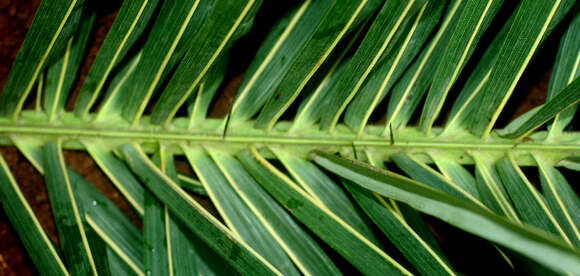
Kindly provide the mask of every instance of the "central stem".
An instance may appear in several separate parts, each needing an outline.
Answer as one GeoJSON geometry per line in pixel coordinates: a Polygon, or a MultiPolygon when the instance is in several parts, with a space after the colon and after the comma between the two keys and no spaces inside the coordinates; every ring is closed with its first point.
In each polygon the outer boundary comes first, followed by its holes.
{"type": "MultiPolygon", "coordinates": [[[[352,156],[355,149],[359,154],[366,151],[387,161],[391,154],[403,151],[440,154],[465,164],[473,163],[469,155],[482,153],[491,158],[501,158],[508,152],[512,152],[517,158],[520,165],[534,165],[531,154],[540,154],[556,161],[572,155],[580,155],[580,133],[567,133],[558,140],[543,141],[539,138],[545,136],[545,132],[538,132],[530,136],[532,140],[524,141],[505,139],[493,134],[486,140],[466,132],[453,135],[436,136],[441,130],[433,129],[434,136],[427,136],[415,128],[404,128],[394,132],[393,138],[380,136],[383,126],[367,126],[364,135],[359,137],[344,125],[338,125],[333,134],[319,130],[317,126],[288,133],[291,126],[290,122],[282,122],[269,132],[253,128],[253,121],[228,128],[227,137],[222,137],[224,122],[220,119],[209,119],[192,129],[187,129],[187,119],[177,118],[168,129],[148,123],[148,118],[144,118],[137,128],[131,128],[127,122],[121,120],[104,122],[85,122],[68,113],[63,115],[59,124],[49,124],[44,115],[36,112],[23,112],[21,121],[11,122],[7,119],[0,119],[0,144],[13,145],[15,139],[25,140],[52,140],[59,137],[65,140],[65,149],[83,149],[81,141],[100,140],[103,144],[112,149],[128,142],[142,142],[146,149],[152,150],[155,143],[200,145],[217,148],[232,153],[245,149],[252,145],[259,147],[282,147],[305,158],[313,149],[320,149],[352,156]]],[[[177,154],[180,148],[176,147],[177,154]]]]}

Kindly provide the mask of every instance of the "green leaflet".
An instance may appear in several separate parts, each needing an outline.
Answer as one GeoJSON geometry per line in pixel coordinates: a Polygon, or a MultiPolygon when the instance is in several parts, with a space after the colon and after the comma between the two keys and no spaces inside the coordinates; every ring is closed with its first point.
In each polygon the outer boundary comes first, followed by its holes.
{"type": "Polygon", "coordinates": [[[153,195],[150,192],[145,193],[143,224],[143,236],[144,266],[146,274],[157,275],[168,275],[172,269],[169,262],[169,255],[167,246],[169,238],[166,223],[167,217],[169,216],[167,208],[153,195]]]}
{"type": "Polygon", "coordinates": [[[325,107],[321,122],[321,128],[333,131],[340,117],[348,104],[360,89],[385,52],[397,30],[401,27],[401,24],[406,17],[415,15],[426,2],[421,0],[417,1],[402,1],[396,0],[385,3],[376,18],[373,22],[367,34],[351,60],[345,69],[349,74],[340,79],[330,90],[333,95],[329,103],[325,107]]]}
{"type": "Polygon", "coordinates": [[[141,275],[145,275],[143,263],[143,238],[141,233],[112,202],[97,190],[77,173],[70,169],[66,170],[71,181],[77,189],[79,196],[79,201],[83,206],[84,215],[87,227],[91,229],[105,245],[109,248],[107,254],[113,254],[117,257],[111,259],[112,256],[94,255],[96,259],[109,258],[108,262],[112,274],[114,270],[127,267],[132,274],[141,275]],[[114,263],[120,261],[124,265],[116,264],[122,268],[111,267],[114,263]]]}
{"type": "MultiPolygon", "coordinates": [[[[107,254],[114,254],[114,256],[109,256],[108,265],[116,267],[111,267],[111,271],[124,271],[128,268],[130,273],[144,276],[142,260],[142,237],[139,231],[117,208],[117,207],[72,169],[67,168],[67,174],[70,179],[72,186],[76,187],[79,197],[79,202],[82,206],[84,212],[83,217],[86,223],[87,236],[91,232],[95,235],[107,245],[107,254]],[[120,260],[123,264],[117,264],[120,260]]],[[[38,165],[34,165],[40,173],[44,173],[43,141],[37,140],[23,141],[19,139],[18,147],[30,162],[38,165]]],[[[96,263],[104,260],[96,260],[103,256],[93,254],[96,263]]],[[[93,243],[88,236],[89,243],[93,252],[93,243]]]]}
{"type": "Polygon", "coordinates": [[[466,0],[455,0],[448,3],[445,15],[436,33],[413,63],[409,67],[393,88],[392,94],[389,100],[383,136],[390,132],[390,127],[397,129],[407,124],[412,114],[415,110],[431,82],[445,48],[449,42],[454,29],[459,19],[466,0]]]}
{"type": "Polygon", "coordinates": [[[416,180],[455,197],[467,200],[481,207],[484,207],[483,203],[476,197],[478,196],[473,194],[474,190],[459,185],[432,169],[427,165],[408,154],[392,154],[392,160],[407,174],[416,180]]]}
{"type": "Polygon", "coordinates": [[[137,229],[133,230],[139,235],[134,234],[131,232],[127,233],[127,229],[134,227],[131,223],[127,224],[132,227],[125,225],[111,224],[111,217],[106,214],[101,214],[101,212],[96,212],[99,214],[87,214],[86,217],[87,224],[107,245],[114,254],[129,268],[132,273],[139,275],[145,275],[142,260],[142,237],[137,229]]]}
{"type": "Polygon", "coordinates": [[[189,128],[193,128],[198,124],[203,122],[207,117],[207,113],[210,107],[210,105],[220,85],[224,78],[226,71],[226,67],[229,54],[228,52],[218,58],[214,65],[211,67],[206,75],[200,82],[196,90],[192,96],[192,100],[188,107],[189,115],[189,128]]]}
{"type": "Polygon", "coordinates": [[[75,113],[84,118],[98,97],[112,71],[120,62],[143,32],[154,11],[157,6],[158,0],[141,0],[139,1],[124,1],[118,14],[101,47],[83,84],[75,105],[75,113]]]}
{"type": "Polygon", "coordinates": [[[470,116],[474,109],[479,108],[479,105],[472,104],[479,100],[481,96],[480,91],[489,78],[491,69],[497,60],[499,51],[513,21],[514,16],[512,16],[504,25],[485,52],[476,66],[475,70],[471,73],[466,83],[454,103],[450,112],[450,114],[446,123],[444,133],[448,132],[451,133],[459,129],[463,130],[469,128],[470,124],[470,116]]]}
{"type": "Polygon", "coordinates": [[[292,127],[290,132],[306,127],[310,126],[320,119],[322,110],[319,105],[326,103],[329,90],[340,78],[349,60],[346,56],[362,35],[363,31],[370,20],[368,18],[367,21],[359,26],[357,30],[348,41],[344,42],[346,45],[342,51],[335,52],[336,58],[329,57],[335,61],[331,64],[326,64],[327,70],[322,69],[317,72],[320,76],[320,81],[314,85],[315,80],[311,86],[306,86],[304,91],[305,97],[300,103],[297,113],[294,118],[292,127]]]}
{"type": "Polygon", "coordinates": [[[338,185],[321,170],[310,162],[293,156],[289,153],[279,149],[271,148],[277,158],[279,159],[298,185],[310,196],[320,204],[339,217],[346,223],[370,241],[378,245],[379,243],[361,212],[354,205],[340,186],[338,185]]]}
{"type": "Polygon", "coordinates": [[[506,129],[506,131],[502,132],[502,136],[509,138],[513,138],[525,136],[535,129],[539,127],[552,118],[553,118],[561,111],[570,108],[580,101],[580,78],[576,78],[575,80],[554,96],[547,102],[533,112],[529,112],[523,115],[516,125],[506,129]]]}
{"type": "Polygon", "coordinates": [[[396,212],[383,198],[348,181],[344,181],[348,191],[349,191],[358,203],[373,220],[382,231],[414,266],[419,272],[425,275],[455,275],[443,253],[432,248],[407,224],[402,215],[396,212]]]}
{"type": "Polygon", "coordinates": [[[217,151],[209,150],[210,154],[234,190],[250,208],[255,215],[262,221],[268,230],[277,240],[295,264],[303,274],[318,275],[341,275],[340,271],[335,266],[326,254],[297,222],[272,198],[260,186],[250,175],[245,169],[240,162],[233,157],[217,151]]]}
{"type": "Polygon", "coordinates": [[[433,79],[429,92],[421,114],[420,128],[430,134],[433,123],[440,112],[447,95],[461,71],[469,59],[481,37],[490,24],[495,15],[503,4],[503,0],[468,0],[456,24],[456,26],[435,73],[433,79]]]}
{"type": "MultiPolygon", "coordinates": [[[[565,235],[564,229],[557,220],[559,213],[555,213],[551,210],[543,197],[534,188],[517,165],[511,163],[513,158],[510,154],[507,158],[503,159],[496,163],[496,167],[498,168],[498,172],[504,182],[506,189],[512,200],[514,208],[525,225],[531,225],[543,230],[549,231],[559,236],[572,247],[570,237],[565,235]]],[[[528,273],[537,274],[555,274],[545,267],[534,263],[530,263],[526,260],[515,260],[524,263],[519,265],[528,273]]],[[[522,258],[516,255],[516,257],[522,258]]]]}
{"type": "Polygon", "coordinates": [[[390,90],[400,76],[418,53],[434,28],[438,23],[444,8],[446,1],[429,1],[423,5],[415,17],[410,16],[406,18],[392,40],[396,43],[391,43],[385,52],[382,63],[384,63],[374,70],[345,112],[344,123],[361,135],[371,115],[378,105],[390,90]]]}
{"type": "Polygon", "coordinates": [[[499,176],[500,176],[517,212],[523,222],[534,226],[562,237],[569,244],[570,240],[565,234],[547,205],[544,199],[528,180],[518,166],[514,162],[513,156],[509,155],[508,157],[497,162],[496,166],[499,176]]]}
{"type": "Polygon", "coordinates": [[[275,92],[270,96],[260,114],[256,120],[255,127],[270,130],[295,100],[306,86],[309,81],[321,67],[324,62],[329,59],[331,53],[351,28],[355,27],[357,23],[363,19],[365,14],[364,10],[378,2],[372,1],[361,1],[357,3],[354,1],[339,1],[329,12],[325,17],[330,23],[321,24],[321,27],[313,34],[306,47],[312,53],[303,52],[296,59],[289,69],[290,74],[285,75],[275,92]],[[356,9],[350,9],[341,4],[350,5],[355,5],[356,9]],[[340,20],[332,20],[332,19],[340,18],[340,20]],[[329,34],[332,30],[333,34],[329,34]]]}
{"type": "Polygon", "coordinates": [[[49,121],[54,121],[55,117],[64,111],[65,104],[78,72],[94,22],[96,12],[87,8],[83,13],[83,18],[81,18],[78,29],[74,36],[69,39],[63,54],[56,62],[48,67],[46,75],[44,97],[44,110],[49,116],[49,121]]]}
{"type": "Polygon", "coordinates": [[[45,73],[43,72],[41,72],[38,78],[37,87],[36,97],[35,104],[35,111],[40,112],[42,112],[42,102],[44,87],[44,79],[45,73]]]}
{"type": "Polygon", "coordinates": [[[79,198],[75,191],[76,187],[75,183],[70,180],[64,160],[62,149],[62,143],[59,139],[57,142],[51,142],[46,144],[43,149],[44,157],[44,173],[48,194],[60,241],[67,265],[72,275],[96,275],[97,273],[94,260],[87,239],[85,229],[85,224],[83,214],[83,206],[78,202],[79,198]]]}
{"type": "Polygon", "coordinates": [[[137,212],[140,216],[144,214],[145,191],[141,184],[127,166],[102,145],[92,141],[86,141],[84,144],[87,151],[95,161],[95,162],[101,169],[106,176],[110,179],[113,184],[137,212]]]}
{"type": "Polygon", "coordinates": [[[425,221],[423,217],[419,211],[411,207],[406,203],[395,201],[389,198],[389,201],[394,202],[393,207],[398,208],[398,212],[402,215],[406,223],[420,236],[422,240],[430,246],[434,251],[439,252],[443,252],[442,248],[431,230],[425,221]]]}
{"type": "Polygon", "coordinates": [[[354,1],[340,1],[330,12],[329,18],[336,18],[333,16],[338,16],[343,20],[339,21],[340,28],[325,26],[313,34],[311,39],[306,47],[312,47],[315,54],[302,55],[297,58],[289,69],[294,74],[286,75],[274,94],[270,96],[260,114],[256,120],[255,127],[260,128],[272,129],[275,124],[303,90],[307,83],[330,55],[332,50],[336,47],[341,39],[345,36],[349,29],[355,26],[356,21],[364,15],[363,11],[366,6],[375,3],[374,1],[360,1],[354,10],[341,6],[343,4],[353,4],[354,1]],[[334,36],[328,35],[328,29],[338,31],[334,36]],[[337,11],[340,13],[347,11],[349,16],[335,15],[337,11]]]}
{"type": "Polygon", "coordinates": [[[580,219],[580,200],[562,174],[555,168],[547,164],[541,157],[535,156],[538,163],[538,168],[540,172],[540,179],[542,187],[542,191],[547,204],[557,220],[573,244],[576,246],[580,245],[580,233],[579,229],[580,219]]]}
{"type": "Polygon", "coordinates": [[[106,250],[106,256],[107,260],[106,260],[109,266],[110,275],[139,275],[132,271],[131,269],[127,264],[123,262],[119,256],[109,247],[107,247],[106,250]]]}
{"type": "Polygon", "coordinates": [[[280,274],[277,270],[261,257],[253,250],[204,209],[188,195],[174,182],[167,176],[160,171],[148,158],[138,145],[132,144],[126,144],[121,150],[131,168],[141,179],[147,188],[158,198],[197,236],[205,242],[236,269],[241,273],[259,274],[261,275],[280,274]]]}
{"type": "MultiPolygon", "coordinates": [[[[400,215],[401,215],[405,223],[412,227],[413,231],[417,233],[425,243],[435,251],[442,252],[442,250],[432,231],[429,228],[423,219],[418,211],[412,208],[406,204],[401,202],[397,202],[391,199],[388,199],[393,210],[400,215]]],[[[380,169],[386,170],[387,169],[383,161],[380,160],[367,151],[365,151],[365,156],[367,159],[369,164],[380,169]]],[[[375,196],[380,196],[375,193],[375,196]]]]}
{"type": "Polygon", "coordinates": [[[510,135],[508,134],[512,133],[522,127],[523,124],[525,123],[540,110],[543,106],[543,104],[542,104],[531,109],[526,112],[518,117],[514,119],[507,125],[504,128],[496,130],[496,133],[501,136],[510,135]]]}
{"type": "Polygon", "coordinates": [[[545,1],[527,1],[522,3],[518,10],[513,23],[498,54],[498,58],[490,73],[489,78],[485,83],[481,89],[481,100],[477,103],[479,107],[471,114],[472,118],[476,118],[471,125],[470,130],[475,133],[487,137],[499,115],[516,85],[526,66],[544,37],[548,32],[548,27],[560,5],[562,4],[562,0],[549,0],[545,1]]]}
{"type": "Polygon", "coordinates": [[[276,91],[269,96],[268,100],[256,120],[255,127],[258,128],[272,129],[278,120],[290,106],[302,91],[308,82],[320,68],[325,61],[329,58],[331,53],[350,30],[352,30],[372,13],[380,2],[373,0],[354,1],[350,0],[345,0],[341,1],[334,1],[332,7],[327,11],[318,27],[311,35],[305,46],[303,51],[292,61],[292,65],[288,69],[289,74],[286,74],[277,86],[276,91]]]}
{"type": "Polygon", "coordinates": [[[476,189],[475,180],[471,173],[458,163],[441,156],[432,154],[430,157],[433,161],[442,174],[452,182],[468,193],[479,199],[479,196],[476,189]]]}
{"type": "MultiPolygon", "coordinates": [[[[492,69],[499,57],[500,48],[502,48],[507,35],[523,2],[520,2],[516,10],[507,21],[495,37],[490,45],[486,50],[455,102],[451,110],[449,118],[446,124],[445,131],[452,132],[458,128],[467,129],[473,124],[471,116],[480,106],[482,94],[480,93],[484,85],[488,80],[492,69]]],[[[563,0],[556,11],[542,39],[545,40],[558,23],[563,19],[574,4],[575,0],[563,0]]]]}
{"type": "MultiPolygon", "coordinates": [[[[199,257],[196,253],[194,244],[187,236],[189,234],[186,227],[174,216],[168,210],[167,206],[163,205],[163,222],[165,242],[165,246],[167,250],[167,261],[168,273],[180,275],[192,275],[197,273],[195,262],[199,261],[199,257]]],[[[158,153],[154,159],[157,159],[158,167],[176,183],[180,180],[177,179],[177,172],[174,165],[173,156],[164,145],[159,145],[158,153]]],[[[156,199],[159,203],[161,202],[156,199]]]]}
{"type": "Polygon", "coordinates": [[[227,178],[223,175],[216,163],[202,149],[196,148],[184,148],[185,153],[191,166],[199,177],[202,183],[226,224],[236,236],[238,236],[269,262],[285,275],[299,275],[298,271],[284,251],[273,234],[267,230],[264,222],[260,220],[244,202],[228,182],[227,178]]]}
{"type": "MultiPolygon", "coordinates": [[[[458,186],[463,190],[471,195],[478,200],[476,203],[486,206],[485,202],[477,192],[476,182],[474,178],[469,171],[465,168],[459,164],[440,156],[430,155],[431,158],[443,175],[447,177],[454,184],[458,186]]],[[[496,249],[507,263],[513,268],[512,260],[510,260],[511,256],[506,256],[502,249],[501,249],[496,246],[496,249]]]]}
{"type": "MultiPolygon", "coordinates": [[[[252,25],[254,16],[263,0],[249,0],[245,1],[233,0],[220,0],[215,3],[213,11],[201,27],[198,34],[193,40],[188,51],[174,73],[154,108],[152,113],[151,122],[155,124],[162,124],[166,126],[170,123],[180,107],[187,99],[210,69],[218,61],[218,57],[224,54],[234,41],[246,33],[252,25]]],[[[146,106],[141,102],[141,111],[146,106]]]]}
{"type": "Polygon", "coordinates": [[[287,177],[274,167],[252,147],[251,153],[246,151],[239,154],[239,159],[254,178],[281,204],[300,221],[364,274],[369,275],[382,275],[386,273],[390,275],[411,274],[409,272],[375,245],[335,215],[306,193],[287,177]]]}
{"type": "Polygon", "coordinates": [[[95,121],[108,121],[113,118],[118,119],[121,114],[124,101],[122,91],[129,88],[131,84],[131,77],[134,73],[140,61],[143,52],[139,51],[126,62],[119,65],[119,71],[112,79],[104,97],[103,102],[99,105],[99,109],[95,117],[95,121]]]}
{"type": "Polygon", "coordinates": [[[580,171],[580,156],[571,156],[557,163],[560,165],[571,170],[580,171]]]}
{"type": "Polygon", "coordinates": [[[243,82],[237,93],[236,98],[233,104],[230,119],[233,125],[252,117],[266,101],[280,82],[289,69],[293,60],[300,55],[300,50],[308,52],[310,48],[305,48],[306,44],[325,16],[327,11],[334,5],[336,1],[331,0],[311,1],[306,1],[275,24],[266,38],[249,67],[243,82]]]}
{"type": "MultiPolygon", "coordinates": [[[[109,262],[112,271],[123,271],[122,275],[129,273],[139,275],[145,275],[143,261],[143,249],[144,243],[141,233],[115,208],[111,208],[112,204],[94,189],[87,189],[95,199],[90,198],[85,200],[88,204],[87,213],[87,222],[90,226],[108,246],[109,262]]],[[[167,247],[171,249],[174,273],[178,275],[188,275],[198,273],[204,275],[221,275],[233,272],[227,264],[201,241],[192,236],[184,225],[175,219],[174,216],[170,216],[166,225],[171,233],[167,235],[171,240],[167,247]]],[[[164,154],[165,166],[168,174],[173,178],[171,157],[164,154]]],[[[80,181],[87,182],[80,178],[80,181]]],[[[91,185],[83,185],[89,187],[91,185]]]]}
{"type": "Polygon", "coordinates": [[[9,139],[11,139],[19,150],[27,159],[34,167],[39,173],[44,174],[44,156],[42,152],[44,144],[43,140],[27,137],[13,136],[9,139]]]}
{"type": "MultiPolygon", "coordinates": [[[[235,273],[228,264],[202,241],[193,235],[181,221],[174,215],[168,214],[166,221],[166,226],[168,230],[168,248],[174,275],[191,275],[195,274],[202,275],[222,275],[235,273]]],[[[161,144],[160,149],[161,162],[159,167],[176,183],[178,178],[172,154],[168,152],[167,148],[161,144]]]]}
{"type": "Polygon", "coordinates": [[[519,218],[504,187],[503,183],[494,166],[492,166],[493,162],[492,160],[482,157],[481,154],[476,152],[471,155],[474,160],[475,164],[476,187],[482,201],[485,205],[496,213],[504,216],[516,222],[520,222],[519,218]]]}
{"type": "Polygon", "coordinates": [[[44,231],[30,206],[21,191],[16,181],[10,172],[9,168],[1,154],[0,157],[0,202],[3,209],[22,242],[38,271],[45,275],[68,275],[67,269],[63,263],[56,249],[44,231]]]}
{"type": "MultiPolygon", "coordinates": [[[[174,270],[172,259],[171,250],[172,239],[169,221],[171,217],[166,206],[151,193],[148,191],[145,192],[145,212],[143,217],[144,251],[144,262],[146,273],[153,275],[170,275],[174,270]]],[[[161,144],[152,157],[152,161],[157,164],[161,171],[167,174],[165,164],[165,149],[161,144]]]]}
{"type": "Polygon", "coordinates": [[[43,1],[37,11],[32,24],[20,49],[4,85],[3,92],[0,98],[0,116],[11,116],[12,119],[17,119],[19,114],[26,99],[43,68],[51,64],[51,59],[63,52],[69,39],[77,29],[78,22],[80,18],[85,0],[56,0],[54,1],[43,1]]]}
{"type": "Polygon", "coordinates": [[[322,152],[316,151],[313,155],[314,162],[331,171],[363,187],[387,197],[402,201],[421,211],[439,218],[459,228],[504,246],[557,271],[564,273],[580,273],[580,252],[570,247],[553,236],[528,227],[521,226],[478,206],[442,193],[427,186],[396,174],[371,167],[363,163],[344,159],[322,152]]]}
{"type": "MultiPolygon", "coordinates": [[[[202,242],[194,237],[190,231],[174,215],[170,213],[166,205],[162,204],[156,197],[147,192],[146,197],[146,212],[144,217],[145,239],[144,243],[145,255],[145,266],[148,274],[156,275],[192,275],[196,274],[207,275],[232,273],[231,268],[218,256],[202,242]]],[[[164,145],[159,145],[159,149],[153,157],[162,172],[163,172],[174,181],[178,181],[177,174],[173,161],[173,156],[164,145]]]]}
{"type": "MultiPolygon", "coordinates": [[[[392,200],[388,203],[386,199],[353,183],[348,180],[342,179],[343,184],[357,202],[381,230],[397,248],[414,266],[419,272],[426,275],[430,274],[443,275],[456,275],[448,261],[442,253],[441,249],[435,240],[430,230],[424,231],[426,226],[415,210],[407,206],[403,203],[399,203],[392,200]]],[[[379,161],[367,151],[365,153],[369,164],[378,168],[385,169],[384,163],[379,161]]]]}
{"type": "MultiPolygon", "coordinates": [[[[577,77],[580,75],[580,4],[577,3],[576,6],[571,13],[572,17],[572,21],[561,40],[552,75],[548,87],[547,101],[555,96],[560,90],[564,88],[577,77]]],[[[552,124],[550,125],[548,137],[556,135],[562,132],[565,127],[570,123],[575,113],[577,106],[569,108],[555,116],[552,124]]]]}
{"type": "MultiPolygon", "coordinates": [[[[108,246],[104,243],[102,241],[97,234],[88,227],[86,228],[88,243],[90,244],[91,250],[93,255],[98,257],[94,259],[95,263],[96,270],[98,275],[102,275],[106,276],[111,275],[109,260],[107,254],[108,246]]],[[[133,273],[127,273],[130,275],[133,273]]]]}
{"type": "Polygon", "coordinates": [[[191,0],[183,1],[168,1],[162,5],[151,30],[143,47],[141,58],[130,80],[130,86],[124,89],[131,92],[122,97],[123,117],[134,124],[141,115],[148,101],[155,91],[171,70],[185,54],[209,11],[213,10],[213,5],[209,1],[191,0]]]}

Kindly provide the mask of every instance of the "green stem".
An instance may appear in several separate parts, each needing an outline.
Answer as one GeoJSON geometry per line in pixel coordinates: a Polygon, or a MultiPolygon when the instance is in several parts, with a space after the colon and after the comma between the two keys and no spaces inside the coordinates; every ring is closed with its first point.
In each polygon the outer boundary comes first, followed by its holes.
{"type": "MultiPolygon", "coordinates": [[[[12,123],[8,119],[0,118],[0,145],[14,145],[12,140],[21,137],[51,140],[57,137],[67,141],[63,146],[68,149],[83,149],[81,140],[99,140],[112,149],[128,142],[141,142],[147,150],[150,145],[159,142],[179,144],[201,144],[234,153],[251,145],[262,146],[274,146],[286,148],[305,158],[313,149],[320,149],[352,156],[354,146],[358,150],[367,150],[379,158],[387,161],[390,155],[401,151],[437,153],[448,156],[463,164],[470,164],[474,162],[468,155],[480,153],[498,159],[510,152],[516,156],[519,165],[536,165],[530,154],[540,154],[555,162],[571,155],[580,155],[580,132],[567,133],[559,139],[543,140],[545,132],[534,133],[528,141],[506,139],[493,135],[487,141],[469,133],[460,133],[443,137],[437,135],[441,129],[433,129],[434,136],[427,136],[415,128],[406,128],[395,132],[393,144],[389,136],[385,137],[380,135],[382,127],[370,125],[365,128],[366,134],[360,136],[343,125],[338,125],[334,134],[330,135],[325,131],[320,131],[317,126],[299,131],[288,132],[292,122],[281,122],[270,132],[252,128],[253,121],[229,127],[227,136],[223,139],[223,119],[209,119],[193,129],[188,129],[188,122],[186,118],[177,118],[169,128],[149,124],[149,117],[144,117],[137,128],[132,128],[126,121],[114,120],[99,123],[83,121],[69,113],[63,115],[58,124],[50,124],[44,115],[34,112],[24,112],[18,122],[12,123]]],[[[175,147],[175,154],[181,154],[179,147],[175,147]]]]}

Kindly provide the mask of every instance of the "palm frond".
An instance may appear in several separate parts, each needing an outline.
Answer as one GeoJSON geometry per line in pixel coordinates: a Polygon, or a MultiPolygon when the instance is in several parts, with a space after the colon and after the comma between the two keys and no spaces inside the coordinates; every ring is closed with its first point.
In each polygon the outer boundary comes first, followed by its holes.
{"type": "Polygon", "coordinates": [[[276,4],[259,0],[144,0],[124,1],[83,82],[77,83],[99,10],[93,0],[62,0],[42,2],[0,94],[0,144],[16,147],[44,177],[60,243],[55,247],[30,207],[4,159],[0,157],[0,202],[41,275],[182,275],[205,274],[292,275],[341,275],[357,270],[366,275],[456,275],[465,269],[441,242],[438,230],[430,221],[439,220],[464,231],[466,236],[491,248],[488,259],[504,263],[509,272],[580,274],[580,200],[573,184],[574,171],[580,171],[580,134],[576,129],[575,115],[580,96],[580,4],[573,0],[526,1],[476,0],[391,0],[310,0],[287,3],[269,23],[264,20],[276,4]],[[512,119],[509,101],[517,101],[518,85],[547,43],[559,43],[545,102],[512,119]],[[133,209],[143,229],[133,224],[109,199],[64,162],[64,150],[85,151],[133,209]],[[221,95],[222,82],[231,78],[231,66],[247,67],[235,96],[221,95]],[[224,97],[232,97],[226,118],[210,118],[209,113],[224,97]],[[199,196],[209,199],[217,211],[215,216],[198,202],[199,196]],[[232,64],[242,55],[255,55],[247,64],[232,64]],[[256,49],[246,48],[248,33],[256,49]],[[190,170],[177,170],[176,159],[190,170]]]}

